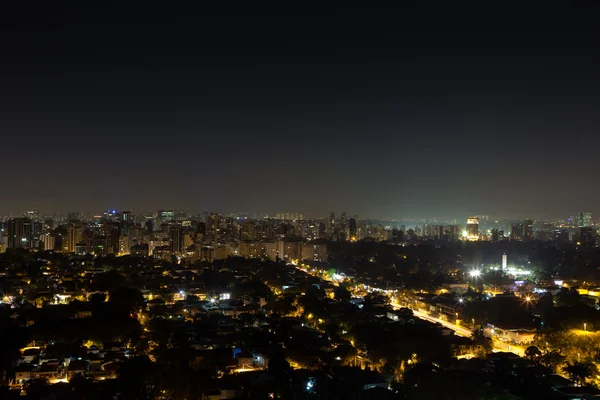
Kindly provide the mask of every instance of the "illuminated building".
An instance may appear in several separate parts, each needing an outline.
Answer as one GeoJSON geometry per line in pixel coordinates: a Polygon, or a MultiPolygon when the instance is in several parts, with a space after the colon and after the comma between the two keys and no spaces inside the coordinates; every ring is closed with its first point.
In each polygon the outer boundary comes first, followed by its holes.
{"type": "Polygon", "coordinates": [[[45,234],[40,235],[40,240],[43,246],[44,251],[45,250],[54,250],[55,246],[55,237],[54,235],[49,233],[45,233],[45,234]]]}
{"type": "Polygon", "coordinates": [[[242,224],[241,229],[241,240],[247,241],[251,241],[256,239],[255,232],[255,227],[253,222],[249,220],[245,220],[242,224]]]}
{"type": "Polygon", "coordinates": [[[502,270],[505,271],[506,271],[508,267],[507,264],[507,254],[503,254],[502,257],[502,270]]]}
{"type": "Polygon", "coordinates": [[[279,258],[283,260],[294,259],[300,259],[302,256],[302,242],[298,241],[279,241],[277,244],[277,253],[279,258]]]}
{"type": "Polygon", "coordinates": [[[585,248],[590,248],[595,246],[596,242],[596,233],[594,227],[580,227],[578,234],[578,244],[585,248]]]}
{"type": "Polygon", "coordinates": [[[30,210],[25,213],[25,217],[31,219],[32,221],[36,221],[39,220],[39,211],[35,210],[30,210]]]}
{"type": "Polygon", "coordinates": [[[578,227],[580,228],[587,227],[591,227],[592,225],[592,218],[591,213],[587,212],[580,212],[578,215],[578,227]]]}
{"type": "Polygon", "coordinates": [[[533,221],[530,219],[525,219],[523,223],[523,241],[533,241],[534,237],[533,230],[533,221]]]}
{"type": "Polygon", "coordinates": [[[148,243],[140,243],[134,245],[130,248],[130,252],[132,256],[136,256],[145,257],[149,256],[150,251],[148,243]]]}
{"type": "Polygon", "coordinates": [[[569,231],[566,229],[554,229],[553,232],[552,237],[554,241],[561,243],[565,243],[569,241],[569,231]]]}
{"type": "Polygon", "coordinates": [[[523,223],[515,223],[511,224],[511,230],[510,239],[514,241],[519,241],[523,240],[523,231],[524,233],[523,223]]]}
{"type": "Polygon", "coordinates": [[[133,224],[132,215],[131,211],[123,211],[121,214],[121,221],[123,225],[128,225],[133,224]]]}
{"type": "Polygon", "coordinates": [[[328,252],[326,244],[302,244],[302,255],[301,259],[304,260],[320,262],[326,262],[328,258],[328,252]]]}
{"type": "Polygon", "coordinates": [[[466,232],[466,239],[470,241],[475,241],[479,239],[479,218],[477,217],[468,217],[467,219],[466,232]]]}
{"type": "Polygon", "coordinates": [[[350,240],[356,240],[357,238],[357,216],[353,216],[355,217],[349,219],[349,236],[350,240]]]}
{"type": "Polygon", "coordinates": [[[76,247],[78,243],[82,241],[83,235],[83,228],[75,226],[67,227],[67,235],[63,239],[63,252],[70,253],[75,253],[76,247]]]}
{"type": "Polygon", "coordinates": [[[127,236],[120,236],[119,239],[118,250],[118,254],[121,255],[126,255],[130,254],[130,244],[129,237],[127,236]]]}
{"type": "Polygon", "coordinates": [[[28,218],[16,218],[8,220],[6,226],[7,244],[7,248],[11,249],[16,248],[28,248],[32,247],[33,238],[32,235],[32,221],[28,218]]]}
{"type": "Polygon", "coordinates": [[[171,253],[178,255],[182,255],[184,248],[184,233],[182,227],[172,227],[170,234],[170,239],[171,253]]]}

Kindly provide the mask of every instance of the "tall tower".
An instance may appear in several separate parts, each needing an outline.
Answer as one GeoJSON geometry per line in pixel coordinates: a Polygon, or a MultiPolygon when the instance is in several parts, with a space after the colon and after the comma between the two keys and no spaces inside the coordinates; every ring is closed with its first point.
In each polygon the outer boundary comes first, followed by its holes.
{"type": "Polygon", "coordinates": [[[507,254],[503,254],[502,257],[502,270],[505,271],[506,271],[507,267],[507,254]]]}
{"type": "Polygon", "coordinates": [[[592,217],[591,213],[587,212],[580,212],[578,215],[578,226],[579,228],[588,227],[592,226],[592,217]]]}
{"type": "Polygon", "coordinates": [[[533,221],[530,219],[525,219],[523,223],[523,241],[531,241],[534,239],[533,228],[533,221]]]}
{"type": "Polygon", "coordinates": [[[471,241],[475,241],[479,239],[479,218],[475,216],[476,217],[468,217],[467,219],[466,232],[466,236],[467,240],[471,241]]]}
{"type": "Polygon", "coordinates": [[[7,248],[28,248],[32,246],[32,223],[31,219],[27,218],[15,218],[9,220],[6,225],[7,239],[7,248]]]}
{"type": "Polygon", "coordinates": [[[171,252],[176,255],[180,256],[183,254],[184,246],[183,244],[184,240],[184,233],[182,227],[173,227],[171,230],[171,252]]]}
{"type": "Polygon", "coordinates": [[[83,228],[76,226],[72,226],[67,228],[67,232],[66,241],[63,241],[63,248],[64,252],[70,253],[74,253],[76,248],[77,244],[82,241],[83,237],[83,228]]]}

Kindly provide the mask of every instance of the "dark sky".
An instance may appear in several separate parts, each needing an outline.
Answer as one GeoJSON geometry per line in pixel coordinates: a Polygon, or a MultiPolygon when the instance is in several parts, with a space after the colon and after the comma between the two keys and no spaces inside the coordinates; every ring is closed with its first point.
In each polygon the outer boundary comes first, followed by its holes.
{"type": "Polygon", "coordinates": [[[588,210],[599,216],[598,156],[600,112],[599,3],[566,1],[454,2],[413,1],[400,8],[310,8],[301,4],[260,8],[223,1],[223,8],[207,7],[201,2],[102,2],[103,7],[64,6],[20,2],[0,10],[0,125],[3,168],[0,215],[35,207],[46,213],[72,210],[184,208],[191,210],[324,213],[333,210],[372,216],[461,217],[468,214],[487,214],[495,218],[525,216],[565,216],[588,210]]]}

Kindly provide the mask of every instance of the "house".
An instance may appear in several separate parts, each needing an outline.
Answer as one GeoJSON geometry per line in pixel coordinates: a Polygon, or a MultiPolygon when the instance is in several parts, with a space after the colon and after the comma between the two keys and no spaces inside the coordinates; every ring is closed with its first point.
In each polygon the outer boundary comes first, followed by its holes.
{"type": "Polygon", "coordinates": [[[69,379],[78,374],[85,375],[86,375],[89,369],[89,362],[85,360],[74,360],[69,363],[67,370],[67,379],[69,379]]]}
{"type": "Polygon", "coordinates": [[[35,365],[29,364],[22,364],[15,368],[14,373],[15,371],[15,382],[17,383],[21,383],[28,380],[33,378],[33,371],[35,367],[35,365]]]}

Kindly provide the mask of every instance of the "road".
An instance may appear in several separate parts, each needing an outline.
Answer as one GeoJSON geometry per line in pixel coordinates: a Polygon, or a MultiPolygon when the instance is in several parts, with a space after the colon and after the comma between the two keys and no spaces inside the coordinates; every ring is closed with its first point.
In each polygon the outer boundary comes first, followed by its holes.
{"type": "MultiPolygon", "coordinates": [[[[434,323],[438,323],[445,327],[453,330],[458,335],[464,337],[471,337],[472,331],[466,327],[434,317],[420,311],[412,309],[413,313],[416,317],[434,323]]],[[[524,349],[521,347],[506,343],[493,338],[492,337],[493,345],[493,351],[498,352],[512,352],[522,357],[524,356],[524,349]]],[[[295,265],[294,266],[298,269],[306,273],[320,277],[326,280],[323,276],[317,275],[295,265]]],[[[391,304],[394,309],[402,308],[396,304],[391,304]]],[[[337,285],[338,282],[327,280],[337,285]]]]}
{"type": "MultiPolygon", "coordinates": [[[[413,310],[413,314],[418,318],[429,321],[429,322],[438,323],[445,327],[453,330],[457,335],[465,337],[471,337],[472,331],[467,328],[448,321],[437,318],[417,310],[413,310]]],[[[506,343],[493,338],[492,337],[494,351],[499,352],[499,351],[506,352],[512,352],[522,357],[524,356],[524,349],[521,347],[506,343]]],[[[391,305],[396,309],[401,308],[399,305],[391,305]]]]}

